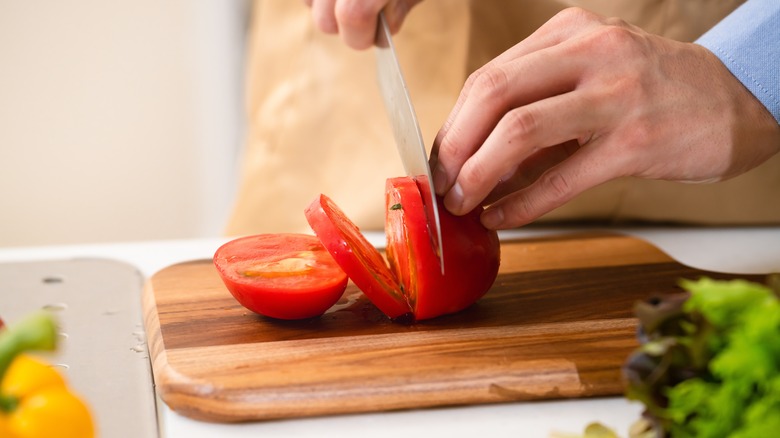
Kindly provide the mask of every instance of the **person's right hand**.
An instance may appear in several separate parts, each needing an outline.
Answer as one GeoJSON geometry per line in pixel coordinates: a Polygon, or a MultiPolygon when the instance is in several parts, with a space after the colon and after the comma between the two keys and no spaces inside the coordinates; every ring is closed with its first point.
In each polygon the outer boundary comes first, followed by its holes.
{"type": "Polygon", "coordinates": [[[305,4],[311,8],[314,22],[317,28],[328,34],[339,34],[347,45],[355,49],[366,49],[372,47],[376,37],[378,17],[380,11],[384,10],[385,16],[392,33],[396,33],[400,28],[403,21],[412,7],[423,0],[304,0],[305,4]]]}

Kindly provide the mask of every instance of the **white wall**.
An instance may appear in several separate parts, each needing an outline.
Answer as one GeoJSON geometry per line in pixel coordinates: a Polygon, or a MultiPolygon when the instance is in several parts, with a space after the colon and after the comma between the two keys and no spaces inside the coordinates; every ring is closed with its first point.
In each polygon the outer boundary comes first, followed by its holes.
{"type": "Polygon", "coordinates": [[[219,236],[231,205],[237,157],[242,137],[243,42],[247,15],[247,0],[134,0],[0,0],[0,246],[33,245],[219,236]]]}

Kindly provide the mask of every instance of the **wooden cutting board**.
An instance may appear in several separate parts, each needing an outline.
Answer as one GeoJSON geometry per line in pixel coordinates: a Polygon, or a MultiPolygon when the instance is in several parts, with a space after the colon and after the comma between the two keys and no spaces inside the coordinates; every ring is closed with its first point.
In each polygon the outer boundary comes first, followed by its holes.
{"type": "Polygon", "coordinates": [[[209,259],[173,265],[158,272],[147,281],[143,299],[145,322],[157,392],[171,409],[194,419],[228,422],[453,405],[623,394],[620,369],[628,354],[638,345],[635,336],[637,325],[632,309],[635,301],[680,291],[677,285],[679,278],[730,277],[682,266],[645,241],[622,235],[583,234],[518,240],[502,243],[502,266],[494,286],[481,301],[460,313],[406,326],[388,321],[351,283],[341,301],[320,318],[298,321],[280,321],[259,316],[241,307],[224,287],[209,259]]]}

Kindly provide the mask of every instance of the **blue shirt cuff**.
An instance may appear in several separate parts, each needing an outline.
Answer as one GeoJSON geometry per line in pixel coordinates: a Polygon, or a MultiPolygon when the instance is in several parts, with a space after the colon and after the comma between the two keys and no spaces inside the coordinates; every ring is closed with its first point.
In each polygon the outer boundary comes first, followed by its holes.
{"type": "Polygon", "coordinates": [[[757,99],[763,103],[780,124],[780,0],[749,0],[698,39],[696,43],[708,49],[716,55],[732,73],[736,77],[748,88],[757,99]]]}

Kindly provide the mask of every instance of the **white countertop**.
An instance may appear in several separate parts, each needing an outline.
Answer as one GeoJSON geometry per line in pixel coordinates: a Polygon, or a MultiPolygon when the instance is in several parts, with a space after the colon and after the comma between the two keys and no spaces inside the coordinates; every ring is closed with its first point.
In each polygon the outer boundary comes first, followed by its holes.
{"type": "MultiPolygon", "coordinates": [[[[588,422],[599,421],[611,427],[626,437],[629,425],[638,418],[642,407],[619,397],[592,399],[512,403],[368,414],[348,415],[229,425],[205,423],[188,419],[162,405],[160,419],[162,436],[175,438],[184,437],[193,438],[218,436],[233,437],[320,437],[324,436],[355,437],[443,436],[456,437],[547,437],[552,431],[573,433],[580,432],[588,422]]],[[[612,228],[607,230],[633,235],[649,241],[679,262],[699,269],[748,274],[780,272],[780,227],[696,228],[612,228]]],[[[229,238],[35,247],[0,248],[0,262],[14,262],[82,258],[109,258],[133,265],[147,278],[168,265],[188,260],[210,258],[218,246],[229,238]]],[[[528,237],[543,234],[577,231],[582,229],[527,228],[522,230],[502,233],[502,237],[528,237]]],[[[367,234],[373,244],[382,245],[384,237],[380,234],[367,234]]]]}

